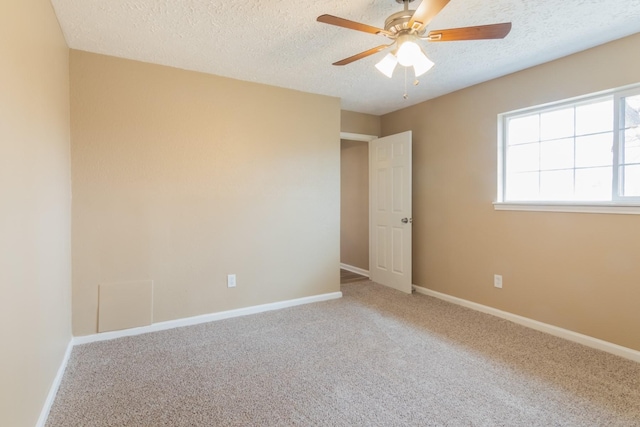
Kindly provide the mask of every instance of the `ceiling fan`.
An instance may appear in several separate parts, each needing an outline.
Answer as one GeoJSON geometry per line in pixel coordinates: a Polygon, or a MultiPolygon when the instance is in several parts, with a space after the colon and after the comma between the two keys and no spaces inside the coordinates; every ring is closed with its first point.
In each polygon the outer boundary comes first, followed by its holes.
{"type": "Polygon", "coordinates": [[[512,26],[511,22],[451,29],[437,30],[426,32],[426,28],[435,16],[448,4],[450,0],[423,0],[416,10],[409,10],[409,4],[415,0],[395,0],[404,5],[404,10],[393,14],[387,18],[383,29],[326,14],[319,16],[316,21],[372,34],[380,34],[394,41],[390,44],[378,46],[336,62],[332,65],[341,66],[346,65],[384,50],[397,44],[397,48],[393,52],[386,55],[375,67],[390,78],[398,63],[406,67],[413,67],[416,77],[426,73],[434,64],[426,56],[417,42],[421,40],[432,42],[438,42],[489,39],[503,39],[510,31],[512,26]]]}

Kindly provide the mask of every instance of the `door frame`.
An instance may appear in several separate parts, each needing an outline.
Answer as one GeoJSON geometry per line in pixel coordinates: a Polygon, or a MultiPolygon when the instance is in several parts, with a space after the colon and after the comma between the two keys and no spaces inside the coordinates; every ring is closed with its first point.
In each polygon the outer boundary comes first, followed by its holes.
{"type": "MultiPolygon", "coordinates": [[[[343,132],[340,132],[340,140],[362,141],[367,142],[367,148],[369,153],[371,141],[375,140],[379,138],[379,136],[366,134],[343,132]]],[[[369,198],[368,214],[369,216],[368,220],[369,228],[371,223],[371,199],[369,198]]],[[[364,275],[363,273],[366,272],[367,277],[370,277],[370,273],[369,270],[363,270],[359,271],[353,271],[359,274],[364,275]]],[[[368,251],[370,256],[371,250],[371,236],[369,239],[368,251]]],[[[368,174],[369,178],[369,187],[370,189],[371,181],[370,174],[368,174]]],[[[369,163],[369,154],[367,157],[367,163],[369,163]]],[[[343,266],[341,263],[341,268],[343,266]]]]}
{"type": "MultiPolygon", "coordinates": [[[[371,142],[381,137],[378,136],[366,134],[345,132],[340,131],[340,139],[345,140],[360,141],[367,142],[368,156],[368,164],[370,168],[371,164],[370,154],[371,146],[371,142]]],[[[368,216],[369,230],[371,230],[371,212],[372,202],[371,197],[369,197],[368,216]]],[[[370,233],[369,238],[369,244],[368,246],[369,256],[371,255],[371,251],[372,239],[370,233]]],[[[368,277],[370,278],[370,270],[362,270],[360,271],[353,271],[359,274],[366,272],[368,277]]],[[[368,181],[370,190],[371,186],[371,175],[369,172],[369,177],[368,181]]],[[[412,282],[411,287],[412,291],[414,287],[412,282]]],[[[413,260],[413,252],[411,256],[413,260]]],[[[341,263],[341,268],[343,266],[341,263]]]]}

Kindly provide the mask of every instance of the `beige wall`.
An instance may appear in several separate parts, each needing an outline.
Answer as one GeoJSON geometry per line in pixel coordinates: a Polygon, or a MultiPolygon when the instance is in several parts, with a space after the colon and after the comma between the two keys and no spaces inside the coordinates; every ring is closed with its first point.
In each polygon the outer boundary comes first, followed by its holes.
{"type": "Polygon", "coordinates": [[[369,199],[368,195],[369,189],[368,162],[368,143],[363,141],[357,141],[341,140],[341,206],[340,261],[345,264],[367,270],[369,269],[369,214],[368,207],[369,199]]]}
{"type": "Polygon", "coordinates": [[[639,34],[612,43],[429,101],[382,117],[383,136],[411,129],[414,137],[413,162],[413,200],[414,212],[413,275],[415,284],[632,348],[640,350],[640,216],[628,215],[494,211],[492,204],[496,197],[497,114],[503,112],[638,82],[640,78],[640,58],[636,53],[640,44],[639,34]],[[493,273],[504,275],[504,289],[493,288],[493,273]]]}
{"type": "Polygon", "coordinates": [[[361,134],[367,135],[380,136],[381,128],[381,121],[380,116],[343,110],[341,112],[341,131],[343,132],[361,134]]]}
{"type": "Polygon", "coordinates": [[[71,79],[73,214],[73,328],[75,336],[96,333],[99,284],[153,280],[153,322],[158,322],[266,303],[339,291],[339,159],[340,107],[338,99],[71,50],[71,79]],[[237,274],[237,288],[227,289],[226,278],[229,273],[237,274]]]}
{"type": "Polygon", "coordinates": [[[3,0],[0,4],[0,185],[0,337],[2,344],[0,355],[0,425],[15,427],[35,425],[71,337],[70,252],[70,191],[68,50],[49,0],[3,0]]]}

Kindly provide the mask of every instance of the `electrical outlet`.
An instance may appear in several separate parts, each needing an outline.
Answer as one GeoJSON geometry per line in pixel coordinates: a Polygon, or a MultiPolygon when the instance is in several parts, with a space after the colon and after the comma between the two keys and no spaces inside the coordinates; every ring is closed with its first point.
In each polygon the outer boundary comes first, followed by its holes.
{"type": "Polygon", "coordinates": [[[498,288],[502,288],[503,284],[503,282],[502,275],[494,274],[494,287],[498,288]]]}
{"type": "Polygon", "coordinates": [[[236,275],[234,274],[229,274],[227,277],[227,284],[228,288],[232,288],[236,287],[236,275]]]}

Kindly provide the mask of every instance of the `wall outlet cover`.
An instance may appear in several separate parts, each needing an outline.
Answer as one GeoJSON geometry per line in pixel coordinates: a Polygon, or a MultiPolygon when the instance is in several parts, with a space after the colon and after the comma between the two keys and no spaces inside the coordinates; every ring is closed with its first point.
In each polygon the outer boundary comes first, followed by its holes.
{"type": "Polygon", "coordinates": [[[502,288],[503,280],[502,281],[502,276],[500,275],[495,274],[494,277],[494,287],[498,288],[502,288]]]}
{"type": "Polygon", "coordinates": [[[231,288],[236,287],[236,275],[234,274],[229,274],[227,277],[227,284],[228,288],[231,288]]]}

